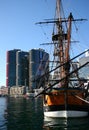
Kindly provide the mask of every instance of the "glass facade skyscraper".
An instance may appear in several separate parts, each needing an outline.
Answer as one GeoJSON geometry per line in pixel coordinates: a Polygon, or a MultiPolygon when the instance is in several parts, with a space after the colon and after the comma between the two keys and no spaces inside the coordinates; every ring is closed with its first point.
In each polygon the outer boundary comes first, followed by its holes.
{"type": "Polygon", "coordinates": [[[10,86],[8,87],[15,85],[16,85],[16,52],[19,51],[21,51],[16,49],[14,50],[7,51],[7,57],[6,55],[7,59],[6,63],[7,61],[6,66],[6,86],[10,86]]]}
{"type": "Polygon", "coordinates": [[[9,87],[15,86],[19,86],[22,85],[20,86],[27,84],[25,85],[29,85],[27,83],[29,78],[28,77],[27,71],[28,67],[27,69],[28,65],[28,61],[27,59],[28,53],[26,52],[24,52],[19,49],[15,49],[13,50],[7,51],[7,57],[6,72],[6,86],[9,87]]]}
{"type": "Polygon", "coordinates": [[[30,53],[22,51],[18,51],[16,54],[16,86],[28,86],[29,85],[28,82],[29,78],[28,65],[28,54],[30,53]]]}
{"type": "Polygon", "coordinates": [[[25,52],[18,49],[14,49],[14,50],[7,51],[7,57],[6,74],[6,85],[7,87],[20,86],[28,86],[29,88],[29,90],[34,90],[32,89],[38,88],[44,84],[45,80],[46,79],[39,80],[39,76],[40,77],[46,72],[49,70],[49,54],[42,49],[33,49],[28,52],[25,52]],[[37,79],[37,81],[35,82],[32,80],[37,79]]]}
{"type": "Polygon", "coordinates": [[[31,90],[36,89],[34,88],[38,88],[43,84],[45,83],[43,83],[44,81],[39,80],[39,77],[41,77],[45,72],[49,70],[49,66],[48,62],[49,58],[49,54],[42,49],[33,49],[29,51],[29,85],[31,90]],[[38,80],[36,80],[37,78],[38,80]]]}

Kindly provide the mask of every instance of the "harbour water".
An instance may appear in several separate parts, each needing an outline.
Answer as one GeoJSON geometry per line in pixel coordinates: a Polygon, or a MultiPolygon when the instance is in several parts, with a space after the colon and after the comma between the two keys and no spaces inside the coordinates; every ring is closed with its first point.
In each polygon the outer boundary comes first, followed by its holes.
{"type": "Polygon", "coordinates": [[[42,98],[32,99],[34,98],[27,98],[29,99],[23,98],[12,98],[0,97],[0,130],[86,130],[84,129],[89,130],[89,116],[88,118],[84,118],[68,119],[69,120],[63,119],[59,119],[45,118],[43,115],[42,98]]]}

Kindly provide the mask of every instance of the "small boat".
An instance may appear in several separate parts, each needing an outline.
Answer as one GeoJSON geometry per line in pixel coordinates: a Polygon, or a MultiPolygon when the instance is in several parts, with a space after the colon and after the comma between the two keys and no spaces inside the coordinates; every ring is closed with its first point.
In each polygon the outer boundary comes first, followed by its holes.
{"type": "MultiPolygon", "coordinates": [[[[57,117],[60,118],[79,117],[84,117],[88,116],[89,108],[89,102],[87,99],[88,95],[86,95],[86,90],[84,84],[85,83],[84,79],[80,78],[79,71],[84,67],[87,65],[89,65],[89,62],[87,62],[80,66],[78,66],[78,64],[75,59],[87,52],[89,49],[83,52],[72,58],[71,59],[70,51],[70,47],[72,42],[71,39],[72,26],[72,22],[86,20],[84,19],[74,19],[74,18],[71,12],[68,17],[68,18],[63,17],[63,19],[61,16],[62,2],[61,0],[57,0],[56,5],[56,14],[57,14],[56,18],[52,20],[48,20],[47,22],[39,22],[39,24],[51,23],[52,24],[53,23],[56,31],[53,32],[52,39],[52,43],[49,44],[52,44],[54,47],[53,56],[54,61],[51,63],[54,64],[55,68],[54,68],[48,72],[45,72],[45,73],[41,78],[45,77],[49,75],[49,79],[48,80],[45,85],[44,88],[44,89],[40,94],[36,95],[36,97],[40,95],[41,94],[43,94],[43,102],[44,112],[44,116],[48,117],[57,118],[57,117]],[[53,73],[52,78],[50,78],[51,77],[50,73],[53,73]],[[75,64],[76,67],[75,68],[73,64],[75,64]]],[[[89,87],[89,85],[86,86],[89,87]]]]}
{"type": "Polygon", "coordinates": [[[25,96],[28,97],[34,97],[34,92],[27,92],[25,96]]]}
{"type": "MultiPolygon", "coordinates": [[[[34,90],[34,97],[38,95],[38,94],[44,90],[42,87],[41,88],[35,89],[34,90]]],[[[42,96],[41,94],[40,96],[42,96]]]]}

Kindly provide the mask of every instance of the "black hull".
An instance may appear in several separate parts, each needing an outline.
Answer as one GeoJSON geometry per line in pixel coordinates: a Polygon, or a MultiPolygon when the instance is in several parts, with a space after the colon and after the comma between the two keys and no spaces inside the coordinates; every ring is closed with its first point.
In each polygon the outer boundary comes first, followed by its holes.
{"type": "Polygon", "coordinates": [[[65,108],[65,105],[53,105],[49,106],[44,106],[44,112],[48,112],[51,111],[49,112],[54,111],[60,111],[64,110],[71,111],[84,111],[89,112],[89,106],[85,106],[77,105],[67,105],[65,108]]]}

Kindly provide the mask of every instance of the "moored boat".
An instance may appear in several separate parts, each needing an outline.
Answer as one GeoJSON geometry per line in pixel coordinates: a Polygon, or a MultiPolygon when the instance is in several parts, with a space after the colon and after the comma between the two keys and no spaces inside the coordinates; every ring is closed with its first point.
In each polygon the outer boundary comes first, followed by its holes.
{"type": "Polygon", "coordinates": [[[45,95],[44,104],[44,115],[48,117],[65,117],[63,118],[72,117],[84,117],[88,116],[89,106],[86,104],[89,103],[85,100],[84,99],[84,94],[83,90],[76,88],[67,88],[69,89],[62,88],[64,89],[60,88],[58,91],[58,89],[56,90],[52,90],[52,92],[48,93],[48,96],[47,94],[45,95]]]}
{"type": "Polygon", "coordinates": [[[84,117],[88,116],[89,108],[89,103],[87,100],[86,90],[84,84],[84,79],[80,78],[79,75],[79,70],[87,65],[89,65],[89,62],[84,63],[83,65],[79,66],[78,65],[74,60],[88,51],[89,51],[89,50],[85,51],[78,55],[72,58],[71,59],[70,52],[71,40],[72,22],[86,20],[84,19],[74,19],[74,18],[71,12],[68,17],[68,18],[63,17],[63,19],[61,16],[62,2],[61,0],[57,0],[56,5],[56,13],[57,15],[55,19],[54,20],[50,20],[46,22],[39,22],[39,24],[47,23],[52,23],[54,24],[54,28],[56,28],[56,31],[53,32],[52,39],[52,43],[49,43],[55,46],[54,47],[54,53],[53,51],[54,60],[53,62],[55,67],[51,70],[48,71],[50,72],[45,72],[45,73],[42,77],[54,72],[54,76],[50,81],[50,77],[49,79],[46,83],[43,91],[39,94],[37,95],[43,94],[43,101],[44,111],[44,115],[48,117],[61,117],[65,118],[72,117],[84,117]],[[76,67],[73,66],[74,62],[76,66],[76,67]],[[76,84],[77,82],[77,85],[74,84],[76,84]]]}

